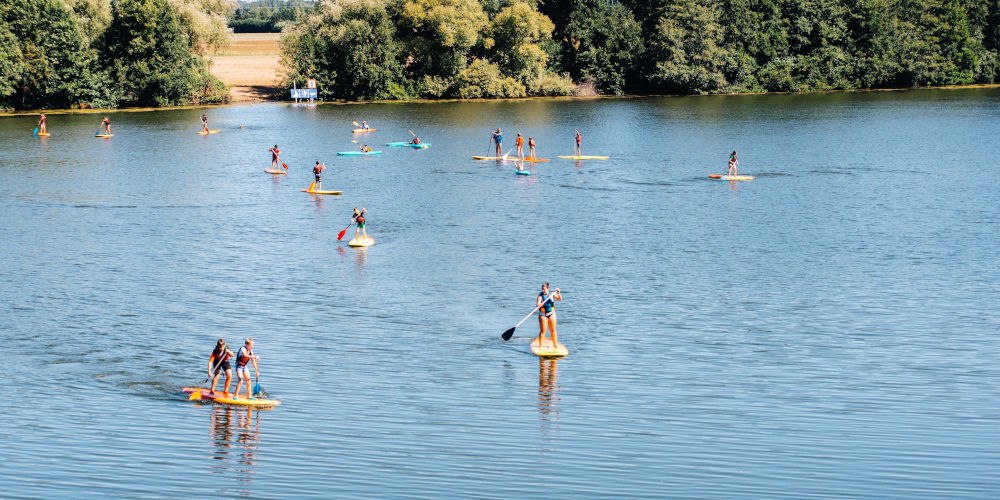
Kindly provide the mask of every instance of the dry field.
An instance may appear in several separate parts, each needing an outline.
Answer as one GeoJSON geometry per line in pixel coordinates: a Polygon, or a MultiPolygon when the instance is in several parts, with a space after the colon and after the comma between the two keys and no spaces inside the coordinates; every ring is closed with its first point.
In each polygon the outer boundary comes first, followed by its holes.
{"type": "Polygon", "coordinates": [[[231,35],[230,48],[211,58],[211,72],[230,88],[233,102],[262,100],[274,92],[279,78],[280,62],[279,33],[249,33],[231,35]]]}

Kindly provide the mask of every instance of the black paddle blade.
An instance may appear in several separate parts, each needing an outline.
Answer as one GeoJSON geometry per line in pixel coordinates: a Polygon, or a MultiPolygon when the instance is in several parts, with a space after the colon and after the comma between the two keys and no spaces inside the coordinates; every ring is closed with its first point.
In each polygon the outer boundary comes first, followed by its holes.
{"type": "Polygon", "coordinates": [[[501,336],[501,337],[504,341],[508,341],[512,336],[516,328],[516,326],[505,331],[501,336]]]}

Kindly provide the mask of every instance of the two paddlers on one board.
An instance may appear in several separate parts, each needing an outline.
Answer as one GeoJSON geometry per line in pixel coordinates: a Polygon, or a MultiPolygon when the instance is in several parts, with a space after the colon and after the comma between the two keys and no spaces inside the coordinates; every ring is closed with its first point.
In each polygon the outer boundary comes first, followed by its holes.
{"type": "Polygon", "coordinates": [[[209,378],[213,379],[209,390],[197,387],[186,387],[182,390],[189,395],[189,399],[196,400],[209,400],[219,403],[244,406],[263,407],[279,406],[280,401],[256,398],[262,391],[258,382],[251,385],[250,367],[253,366],[255,379],[259,379],[259,356],[253,352],[254,340],[247,337],[244,344],[235,355],[229,348],[224,339],[219,339],[209,358],[209,378]],[[234,395],[228,392],[232,376],[232,368],[229,360],[235,358],[237,383],[234,395]],[[224,371],[226,378],[225,385],[222,392],[216,392],[216,386],[219,378],[224,371]],[[240,397],[239,393],[244,383],[246,383],[246,397],[240,397]]]}

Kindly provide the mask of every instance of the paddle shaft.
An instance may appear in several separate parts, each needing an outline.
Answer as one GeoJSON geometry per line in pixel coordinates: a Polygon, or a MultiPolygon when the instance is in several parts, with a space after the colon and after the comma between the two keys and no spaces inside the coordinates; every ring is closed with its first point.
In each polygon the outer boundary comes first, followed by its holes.
{"type": "Polygon", "coordinates": [[[220,359],[210,372],[209,377],[204,380],[201,385],[207,384],[209,380],[211,380],[215,374],[217,370],[221,367],[221,365],[225,358],[225,352],[220,358],[220,359]]]}

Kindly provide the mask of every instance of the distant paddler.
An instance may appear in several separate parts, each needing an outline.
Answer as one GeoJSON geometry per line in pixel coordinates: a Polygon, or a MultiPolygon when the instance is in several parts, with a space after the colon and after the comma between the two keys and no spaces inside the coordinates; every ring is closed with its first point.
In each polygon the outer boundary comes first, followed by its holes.
{"type": "Polygon", "coordinates": [[[368,238],[365,227],[366,224],[366,220],[364,216],[367,213],[365,208],[354,207],[354,212],[352,216],[352,221],[356,226],[355,240],[357,239],[360,232],[364,238],[368,238]]]}
{"type": "Polygon", "coordinates": [[[239,397],[239,393],[243,382],[246,381],[247,387],[247,399],[251,399],[251,389],[249,369],[251,362],[255,372],[255,376],[259,376],[259,368],[258,364],[259,356],[255,355],[253,351],[254,340],[248,337],[245,341],[245,345],[241,347],[236,355],[236,363],[237,385],[235,391],[236,397],[239,397]]]}
{"type": "Polygon", "coordinates": [[[321,191],[321,177],[322,171],[326,169],[325,162],[322,164],[317,160],[315,165],[313,168],[314,178],[314,182],[312,186],[310,186],[309,191],[321,191]]]}
{"type": "Polygon", "coordinates": [[[581,149],[582,141],[582,134],[578,130],[574,129],[575,133],[575,143],[574,156],[582,156],[582,147],[581,149]]]}
{"type": "Polygon", "coordinates": [[[728,163],[729,170],[728,171],[727,176],[737,176],[737,168],[739,164],[737,156],[737,151],[734,149],[729,158],[728,163]]]}
{"type": "Polygon", "coordinates": [[[207,116],[203,113],[201,120],[203,124],[203,130],[206,135],[210,132],[208,127],[207,124],[207,116]]]}
{"type": "Polygon", "coordinates": [[[496,157],[501,157],[502,153],[502,133],[500,128],[498,127],[496,131],[492,133],[491,139],[495,144],[495,149],[496,157]]]}
{"type": "Polygon", "coordinates": [[[519,160],[523,160],[524,156],[523,151],[524,139],[521,133],[517,133],[515,142],[517,154],[519,160]]]}
{"type": "Polygon", "coordinates": [[[534,138],[529,137],[528,139],[529,155],[528,157],[532,159],[536,158],[535,153],[535,149],[536,145],[534,140],[532,139],[534,138]]]}
{"type": "Polygon", "coordinates": [[[416,136],[414,135],[413,139],[410,142],[410,144],[417,145],[421,144],[421,140],[416,136]]]}
{"type": "Polygon", "coordinates": [[[225,384],[223,394],[228,396],[228,388],[230,384],[232,376],[232,369],[228,359],[234,356],[233,352],[229,350],[224,339],[219,338],[217,343],[209,359],[208,363],[209,377],[213,377],[210,391],[214,393],[220,375],[223,371],[225,374],[225,384]]]}
{"type": "Polygon", "coordinates": [[[548,329],[553,348],[558,347],[556,329],[556,314],[554,308],[554,300],[562,301],[562,296],[558,287],[551,295],[549,289],[549,283],[545,282],[542,286],[539,294],[536,299],[536,307],[538,310],[539,324],[540,330],[538,338],[538,345],[542,348],[546,331],[548,329]]]}
{"type": "Polygon", "coordinates": [[[110,119],[105,115],[96,135],[108,135],[108,136],[112,135],[110,128],[110,119]],[[103,128],[103,134],[101,132],[103,128]]]}
{"type": "Polygon", "coordinates": [[[280,151],[277,144],[275,144],[274,147],[267,150],[272,153],[272,157],[271,170],[277,170],[281,164],[279,157],[280,151]]]}
{"type": "Polygon", "coordinates": [[[46,116],[41,113],[38,124],[38,128],[35,135],[48,135],[46,127],[46,116]]]}
{"type": "Polygon", "coordinates": [[[365,122],[363,119],[362,123],[361,128],[365,130],[369,130],[369,127],[366,120],[365,122]]]}
{"type": "Polygon", "coordinates": [[[360,149],[361,152],[366,153],[373,151],[371,150],[373,149],[368,146],[370,145],[364,144],[360,149]]]}

